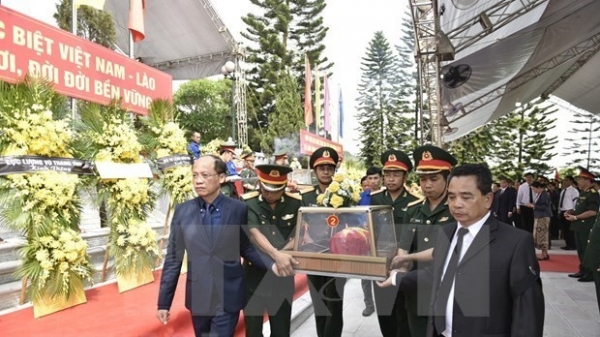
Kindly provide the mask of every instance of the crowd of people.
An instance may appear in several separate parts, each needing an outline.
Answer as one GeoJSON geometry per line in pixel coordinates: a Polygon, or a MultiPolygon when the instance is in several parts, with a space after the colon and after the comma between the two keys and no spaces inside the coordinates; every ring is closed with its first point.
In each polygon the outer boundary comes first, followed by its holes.
{"type": "MultiPolygon", "coordinates": [[[[370,167],[363,178],[360,205],[388,205],[393,207],[394,225],[398,249],[391,262],[389,278],[381,282],[362,281],[365,302],[364,317],[376,312],[382,336],[393,336],[543,336],[544,300],[538,260],[549,260],[550,238],[564,236],[567,250],[576,249],[581,262],[580,270],[570,275],[582,282],[595,280],[597,292],[600,288],[600,221],[595,221],[600,197],[594,186],[595,176],[581,167],[578,178],[564,177],[562,184],[525,174],[525,181],[517,185],[505,178],[493,183],[491,171],[483,164],[466,164],[457,166],[457,160],[446,150],[426,144],[412,150],[412,160],[405,152],[391,149],[381,154],[381,167],[370,167]],[[414,170],[417,176],[419,193],[407,186],[408,174],[414,170]],[[542,252],[536,257],[535,247],[542,252]]],[[[294,233],[300,207],[317,207],[317,198],[327,190],[338,167],[340,157],[333,148],[321,147],[310,156],[309,165],[318,182],[313,186],[301,188],[287,178],[292,169],[285,153],[276,153],[274,164],[255,165],[254,153],[243,153],[244,167],[240,173],[232,172],[227,164],[235,153],[229,143],[221,147],[220,156],[198,154],[193,165],[193,184],[198,197],[176,207],[161,282],[157,316],[166,325],[185,251],[188,255],[187,262],[186,307],[190,310],[196,335],[232,336],[241,310],[243,310],[247,336],[262,336],[263,315],[268,314],[272,336],[289,336],[294,288],[294,268],[298,262],[286,251],[294,246],[294,233]],[[242,176],[243,193],[238,196],[227,177],[242,176]]],[[[344,289],[346,278],[308,274],[308,283],[315,314],[316,335],[320,337],[341,336],[343,327],[344,289]]]]}

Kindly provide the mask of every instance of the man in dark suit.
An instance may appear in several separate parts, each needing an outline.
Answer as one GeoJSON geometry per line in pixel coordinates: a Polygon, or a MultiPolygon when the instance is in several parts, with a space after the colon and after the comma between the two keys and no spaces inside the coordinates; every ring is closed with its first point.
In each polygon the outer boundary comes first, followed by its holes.
{"type": "Polygon", "coordinates": [[[247,223],[248,215],[247,206],[241,202],[222,195],[220,188],[225,179],[227,170],[226,164],[218,157],[207,155],[201,157],[194,162],[192,170],[194,187],[198,197],[178,205],[175,210],[171,225],[168,248],[164,263],[159,292],[157,317],[165,325],[169,319],[169,312],[177,285],[185,250],[188,254],[185,304],[191,315],[196,336],[215,334],[219,336],[232,336],[238,321],[239,313],[246,301],[246,291],[244,283],[244,273],[240,261],[240,255],[262,269],[272,269],[275,274],[279,274],[276,265],[267,257],[257,252],[250,242],[244,228],[247,223]]]}
{"type": "Polygon", "coordinates": [[[516,200],[517,192],[513,187],[509,186],[508,180],[506,178],[502,178],[500,184],[500,188],[494,195],[495,200],[493,210],[493,215],[500,221],[507,224],[512,224],[513,220],[512,217],[514,212],[516,200]]]}
{"type": "Polygon", "coordinates": [[[433,267],[421,270],[419,278],[414,270],[404,275],[393,271],[387,281],[378,284],[382,286],[399,285],[401,290],[414,291],[419,286],[417,280],[433,282],[433,287],[427,336],[466,337],[492,336],[499,337],[539,337],[543,336],[544,314],[544,303],[539,266],[536,258],[532,235],[502,223],[490,216],[489,208],[492,202],[491,183],[491,173],[487,167],[481,164],[466,164],[453,169],[449,177],[448,198],[449,207],[457,223],[443,226],[438,236],[434,250],[433,267]]]}

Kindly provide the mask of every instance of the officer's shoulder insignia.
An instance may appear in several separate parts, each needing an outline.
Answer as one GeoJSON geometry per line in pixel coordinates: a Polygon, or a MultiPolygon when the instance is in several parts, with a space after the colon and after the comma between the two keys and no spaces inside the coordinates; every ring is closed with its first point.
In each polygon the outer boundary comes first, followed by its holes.
{"type": "Polygon", "coordinates": [[[302,200],[302,197],[297,193],[285,192],[285,195],[288,197],[298,200],[302,200]]]}
{"type": "Polygon", "coordinates": [[[380,189],[376,191],[370,193],[371,197],[372,196],[385,192],[386,190],[387,189],[383,188],[381,189],[380,189]]]}
{"type": "Polygon", "coordinates": [[[412,196],[418,199],[422,199],[423,197],[419,194],[411,190],[408,186],[404,185],[405,193],[407,193],[412,196]]]}
{"type": "Polygon", "coordinates": [[[254,191],[246,193],[241,196],[241,199],[246,200],[248,200],[259,196],[261,194],[257,191],[254,191]]]}
{"type": "Polygon", "coordinates": [[[315,187],[308,187],[310,188],[303,189],[298,192],[301,194],[301,195],[315,191],[315,187]]]}
{"type": "Polygon", "coordinates": [[[421,198],[419,199],[418,199],[412,202],[408,203],[407,207],[410,207],[421,204],[424,202],[425,198],[421,198]]]}

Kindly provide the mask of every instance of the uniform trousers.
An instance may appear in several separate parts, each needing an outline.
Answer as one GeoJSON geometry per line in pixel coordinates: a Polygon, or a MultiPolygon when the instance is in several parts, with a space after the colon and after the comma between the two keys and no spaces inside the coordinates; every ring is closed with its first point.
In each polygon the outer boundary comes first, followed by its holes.
{"type": "Polygon", "coordinates": [[[271,337],[289,337],[291,328],[291,313],[294,291],[294,277],[278,277],[271,273],[267,273],[250,266],[247,270],[248,301],[243,311],[247,337],[262,337],[264,312],[268,313],[271,330],[271,337]]]}
{"type": "Polygon", "coordinates": [[[308,275],[308,281],[310,294],[313,304],[315,316],[317,335],[319,337],[339,337],[342,335],[343,323],[343,307],[344,287],[346,282],[345,278],[332,277],[316,275],[308,275]]]}

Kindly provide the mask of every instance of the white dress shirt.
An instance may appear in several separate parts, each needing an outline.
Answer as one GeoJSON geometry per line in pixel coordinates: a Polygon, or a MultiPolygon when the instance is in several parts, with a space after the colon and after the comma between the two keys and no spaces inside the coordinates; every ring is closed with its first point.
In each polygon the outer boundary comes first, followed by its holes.
{"type": "MultiPolygon", "coordinates": [[[[490,211],[483,218],[470,226],[466,227],[462,226],[459,221],[457,229],[461,227],[467,228],[469,232],[463,237],[463,242],[459,258],[459,264],[466,252],[467,252],[474,239],[481,229],[484,224],[490,216],[490,211]]],[[[452,335],[453,312],[454,302],[455,281],[453,280],[446,307],[446,328],[441,334],[447,337],[451,337],[452,335]]],[[[450,244],[443,271],[441,278],[443,281],[443,278],[457,243],[457,238],[456,231],[450,244]]]]}
{"type": "Polygon", "coordinates": [[[532,200],[535,200],[536,195],[531,188],[529,184],[525,183],[524,183],[520,185],[517,193],[516,204],[517,209],[524,205],[531,203],[532,203],[532,200]],[[532,194],[530,200],[530,193],[532,194]]]}
{"type": "Polygon", "coordinates": [[[570,186],[565,189],[562,190],[559,199],[559,211],[562,211],[573,210],[575,207],[576,200],[579,196],[579,191],[575,188],[572,186],[570,186]],[[564,194],[564,199],[563,197],[564,194]]]}

